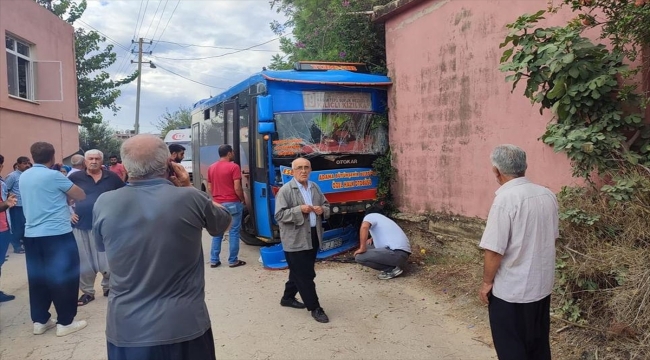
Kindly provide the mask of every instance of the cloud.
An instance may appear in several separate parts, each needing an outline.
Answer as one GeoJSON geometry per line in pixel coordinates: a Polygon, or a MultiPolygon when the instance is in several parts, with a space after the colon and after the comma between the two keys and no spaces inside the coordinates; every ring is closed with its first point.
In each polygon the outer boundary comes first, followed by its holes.
{"type": "MultiPolygon", "coordinates": [[[[202,1],[180,0],[145,1],[88,1],[88,7],[77,26],[86,28],[93,27],[109,38],[106,44],[113,44],[118,59],[107,71],[117,80],[137,70],[137,64],[132,64],[131,60],[137,60],[138,38],[145,38],[143,61],[152,61],[158,67],[154,69],[143,63],[140,103],[140,122],[141,132],[156,132],[155,123],[167,108],[172,112],[180,106],[190,106],[197,101],[217,94],[241,81],[269,64],[273,55],[279,52],[279,43],[268,25],[274,20],[284,21],[283,17],[270,8],[268,0],[224,0],[202,1]],[[233,52],[269,41],[274,40],[249,51],[233,52]],[[198,83],[187,80],[182,77],[192,79],[198,83]],[[208,58],[201,60],[189,59],[208,58]]],[[[112,126],[119,129],[132,129],[135,117],[136,85],[136,81],[121,88],[122,96],[116,101],[121,110],[115,117],[109,110],[102,113],[112,126]]]]}

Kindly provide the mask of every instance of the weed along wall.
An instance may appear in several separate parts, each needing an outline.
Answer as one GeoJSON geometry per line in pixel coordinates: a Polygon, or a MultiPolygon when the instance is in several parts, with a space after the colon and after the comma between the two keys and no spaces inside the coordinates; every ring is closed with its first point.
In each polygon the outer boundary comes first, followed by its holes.
{"type": "MultiPolygon", "coordinates": [[[[400,11],[398,6],[384,14],[375,12],[376,21],[385,22],[388,73],[394,83],[389,93],[390,139],[397,174],[394,192],[397,206],[402,211],[412,213],[449,213],[472,217],[486,218],[498,184],[492,175],[489,155],[494,146],[503,143],[514,143],[527,151],[529,167],[527,175],[531,180],[557,191],[564,185],[570,185],[580,181],[571,177],[571,168],[564,154],[558,154],[538,140],[551,118],[549,113],[540,115],[538,106],[533,107],[518,88],[511,94],[512,84],[504,80],[506,74],[498,70],[503,49],[498,48],[508,32],[505,26],[524,13],[534,13],[545,6],[544,2],[510,0],[506,1],[436,0],[421,1],[403,0],[405,10],[400,11]]],[[[572,14],[562,11],[549,17],[542,26],[565,23],[572,14]]]]}

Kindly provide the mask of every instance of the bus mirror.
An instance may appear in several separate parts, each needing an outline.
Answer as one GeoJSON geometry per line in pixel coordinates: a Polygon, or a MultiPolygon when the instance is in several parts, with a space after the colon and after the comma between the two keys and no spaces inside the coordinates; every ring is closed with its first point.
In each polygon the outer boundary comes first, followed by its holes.
{"type": "Polygon", "coordinates": [[[265,96],[261,96],[257,97],[257,110],[258,118],[259,122],[269,122],[273,121],[273,112],[272,95],[267,95],[265,96]]]}
{"type": "Polygon", "coordinates": [[[271,134],[275,132],[276,132],[275,123],[273,122],[259,122],[258,125],[258,133],[261,134],[271,134]]]}

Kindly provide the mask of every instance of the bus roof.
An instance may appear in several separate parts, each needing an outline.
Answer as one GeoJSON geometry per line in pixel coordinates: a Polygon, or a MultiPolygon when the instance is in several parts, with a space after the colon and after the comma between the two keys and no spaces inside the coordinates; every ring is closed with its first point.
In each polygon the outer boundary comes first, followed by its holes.
{"type": "Polygon", "coordinates": [[[375,87],[385,87],[392,84],[390,78],[386,76],[352,72],[353,71],[339,70],[315,71],[303,71],[289,70],[271,71],[267,70],[253,75],[220,94],[210,98],[201,100],[193,105],[193,109],[203,108],[204,109],[220,103],[240,93],[256,83],[268,81],[310,84],[335,85],[375,87]]]}

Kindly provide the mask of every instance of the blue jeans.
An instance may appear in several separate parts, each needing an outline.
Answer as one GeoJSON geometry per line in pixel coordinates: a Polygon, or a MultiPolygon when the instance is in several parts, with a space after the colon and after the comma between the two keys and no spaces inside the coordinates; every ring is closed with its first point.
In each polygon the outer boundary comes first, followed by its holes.
{"type": "Polygon", "coordinates": [[[9,230],[1,232],[0,233],[0,274],[1,272],[1,268],[5,261],[5,257],[10,243],[12,242],[13,236],[9,230]]]}
{"type": "MultiPolygon", "coordinates": [[[[238,259],[240,232],[243,210],[243,204],[240,202],[230,202],[221,204],[228,210],[232,217],[232,221],[229,232],[229,252],[228,263],[231,265],[237,263],[238,259]]],[[[211,258],[210,260],[211,264],[215,264],[220,263],[219,256],[221,251],[221,247],[223,239],[223,233],[214,237],[213,236],[211,250],[211,258]]]]}

